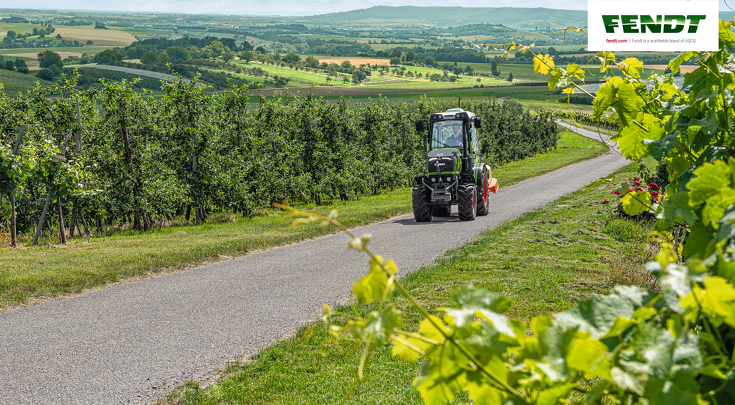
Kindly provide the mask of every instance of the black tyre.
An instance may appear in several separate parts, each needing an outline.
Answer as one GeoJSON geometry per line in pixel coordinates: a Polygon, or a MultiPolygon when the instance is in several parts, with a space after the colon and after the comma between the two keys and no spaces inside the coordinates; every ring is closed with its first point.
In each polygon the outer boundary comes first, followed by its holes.
{"type": "Polygon", "coordinates": [[[475,219],[476,215],[477,202],[476,199],[476,186],[469,184],[464,184],[459,186],[458,193],[458,207],[459,219],[463,221],[470,221],[475,219]]]}
{"type": "Polygon", "coordinates": [[[426,187],[422,185],[417,185],[413,187],[412,197],[413,211],[416,222],[428,222],[432,220],[432,214],[431,207],[428,201],[429,199],[426,187]]]}
{"type": "Polygon", "coordinates": [[[490,191],[488,187],[489,183],[489,177],[486,171],[483,171],[482,176],[481,182],[478,188],[477,193],[478,193],[477,200],[477,216],[486,216],[489,212],[489,193],[490,191]]]}
{"type": "Polygon", "coordinates": [[[433,216],[438,217],[449,217],[451,214],[451,206],[436,206],[432,207],[432,212],[433,216]]]}

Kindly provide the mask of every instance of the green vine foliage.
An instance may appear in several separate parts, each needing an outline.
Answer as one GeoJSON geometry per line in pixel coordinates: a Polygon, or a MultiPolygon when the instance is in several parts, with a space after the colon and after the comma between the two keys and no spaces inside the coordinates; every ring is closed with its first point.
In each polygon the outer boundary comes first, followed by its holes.
{"type": "MultiPolygon", "coordinates": [[[[660,241],[674,226],[688,230],[682,258],[671,243],[663,242],[659,254],[646,268],[658,276],[660,291],[645,290],[634,286],[618,286],[607,295],[594,294],[567,312],[537,317],[527,323],[505,316],[512,300],[472,286],[456,289],[448,306],[431,315],[401,285],[395,264],[372,253],[368,248],[369,236],[351,235],[350,247],[370,255],[370,271],[352,286],[358,304],[373,304],[376,308],[365,317],[335,312],[326,306],[323,319],[334,336],[355,338],[366,342],[359,377],[373,345],[391,341],[394,355],[411,362],[424,361],[424,367],[414,383],[426,404],[437,405],[451,400],[463,390],[475,404],[669,404],[694,405],[735,403],[735,193],[734,123],[735,65],[733,23],[720,21],[719,52],[686,52],[668,64],[675,73],[683,61],[698,56],[702,64],[693,72],[685,75],[686,92],[675,87],[671,75],[652,75],[650,90],[640,76],[644,64],[632,58],[618,61],[613,53],[597,53],[603,71],[615,66],[625,74],[609,79],[593,97],[595,119],[608,114],[621,125],[615,140],[630,160],[651,156],[667,167],[670,182],[660,203],[651,205],[651,195],[645,191],[629,196],[626,212],[634,216],[648,210],[656,215],[660,241]],[[425,316],[417,331],[402,331],[402,317],[392,300],[401,293],[425,316]]],[[[549,88],[562,88],[568,94],[583,91],[579,86],[585,71],[576,65],[556,69],[550,56],[534,54],[528,46],[520,51],[533,53],[535,71],[550,75],[549,88]]],[[[309,221],[337,222],[333,219],[300,212],[309,221]]]]}

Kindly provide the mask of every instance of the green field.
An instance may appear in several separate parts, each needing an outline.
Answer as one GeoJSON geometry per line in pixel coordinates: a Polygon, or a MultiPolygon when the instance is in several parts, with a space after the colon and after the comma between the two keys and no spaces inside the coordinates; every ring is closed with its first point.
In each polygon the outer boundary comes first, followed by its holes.
{"type": "MultiPolygon", "coordinates": [[[[251,68],[257,67],[265,71],[271,75],[276,75],[290,79],[291,81],[290,85],[298,84],[299,83],[307,85],[315,84],[318,85],[341,86],[355,86],[355,84],[350,82],[344,83],[340,78],[332,78],[328,81],[326,76],[321,74],[316,74],[311,72],[299,71],[293,69],[265,64],[254,63],[234,62],[244,67],[251,68]]],[[[388,80],[373,76],[368,76],[365,80],[365,82],[370,82],[388,80]]],[[[349,79],[351,75],[347,75],[349,79]]]]}
{"type": "Polygon", "coordinates": [[[4,37],[7,31],[14,31],[18,34],[23,34],[32,33],[34,28],[41,28],[41,26],[37,24],[10,23],[0,23],[0,41],[4,37]]]}
{"type": "Polygon", "coordinates": [[[15,96],[19,93],[23,93],[36,87],[36,82],[40,82],[43,87],[51,86],[54,83],[40,79],[33,74],[25,74],[13,71],[2,69],[0,69],[0,84],[2,84],[5,94],[11,96],[15,96]]]}

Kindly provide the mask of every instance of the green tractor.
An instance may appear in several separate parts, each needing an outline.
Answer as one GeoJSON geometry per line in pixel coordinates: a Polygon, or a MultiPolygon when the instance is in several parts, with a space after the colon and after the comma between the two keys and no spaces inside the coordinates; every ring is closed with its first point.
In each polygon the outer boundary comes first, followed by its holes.
{"type": "Polygon", "coordinates": [[[421,119],[416,121],[416,129],[421,133],[427,132],[428,153],[427,157],[428,175],[415,177],[416,181],[412,194],[413,212],[417,222],[429,222],[434,217],[450,217],[452,204],[458,206],[459,219],[463,221],[474,220],[477,215],[487,215],[489,211],[489,192],[497,193],[499,186],[497,180],[493,178],[490,166],[479,162],[480,154],[477,130],[481,128],[481,119],[473,113],[459,109],[450,109],[445,112],[432,114],[429,120],[421,119]]]}

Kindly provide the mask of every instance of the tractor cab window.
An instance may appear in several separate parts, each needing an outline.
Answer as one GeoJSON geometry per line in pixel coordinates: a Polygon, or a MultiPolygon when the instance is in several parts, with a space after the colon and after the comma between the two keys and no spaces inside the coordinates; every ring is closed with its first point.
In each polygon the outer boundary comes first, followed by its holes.
{"type": "Polygon", "coordinates": [[[432,134],[431,149],[450,148],[456,148],[461,149],[463,144],[463,124],[462,120],[444,120],[446,121],[434,122],[432,126],[432,134]]]}
{"type": "Polygon", "coordinates": [[[480,152],[479,141],[476,126],[475,128],[474,122],[470,121],[470,127],[469,131],[470,137],[471,153],[472,153],[476,154],[480,152]]]}

